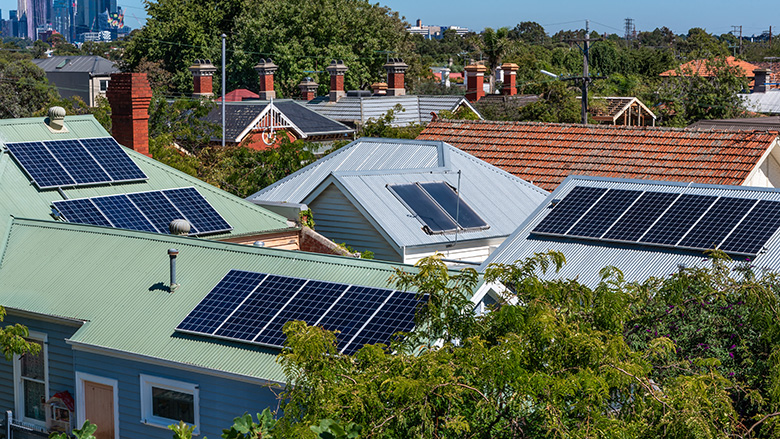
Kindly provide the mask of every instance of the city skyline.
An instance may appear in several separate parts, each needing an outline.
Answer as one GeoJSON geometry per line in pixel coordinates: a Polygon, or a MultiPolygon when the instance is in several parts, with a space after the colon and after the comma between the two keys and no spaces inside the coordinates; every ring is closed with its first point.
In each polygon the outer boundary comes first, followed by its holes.
{"type": "MultiPolygon", "coordinates": [[[[692,27],[701,27],[715,35],[731,32],[734,26],[742,26],[743,36],[758,35],[767,30],[772,23],[760,14],[755,14],[748,8],[732,8],[733,4],[724,0],[677,2],[670,0],[660,0],[650,3],[628,4],[611,0],[596,0],[586,3],[567,0],[556,3],[556,9],[540,3],[521,3],[507,0],[497,0],[487,3],[477,3],[477,7],[467,0],[455,0],[448,2],[445,8],[439,3],[424,3],[414,0],[387,0],[380,3],[390,7],[412,25],[419,18],[424,25],[459,26],[478,32],[487,27],[512,27],[523,21],[533,21],[541,24],[550,35],[562,30],[584,28],[586,19],[590,21],[590,29],[596,32],[623,35],[625,18],[633,18],[637,31],[651,31],[658,27],[668,26],[675,34],[684,34],[692,27]]],[[[125,24],[133,28],[142,27],[146,20],[146,13],[143,7],[143,0],[121,0],[116,4],[125,10],[125,24]]],[[[8,18],[8,11],[17,9],[17,0],[0,0],[3,20],[8,18]]]]}

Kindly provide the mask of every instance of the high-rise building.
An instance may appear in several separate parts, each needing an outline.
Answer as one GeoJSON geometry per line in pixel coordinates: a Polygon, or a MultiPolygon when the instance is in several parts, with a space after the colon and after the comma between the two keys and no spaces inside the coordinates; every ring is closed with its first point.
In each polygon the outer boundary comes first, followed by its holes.
{"type": "Polygon", "coordinates": [[[84,32],[95,32],[100,30],[100,14],[107,12],[110,14],[117,12],[117,7],[116,0],[83,0],[78,2],[77,7],[75,23],[77,28],[76,32],[80,34],[84,32]]]}

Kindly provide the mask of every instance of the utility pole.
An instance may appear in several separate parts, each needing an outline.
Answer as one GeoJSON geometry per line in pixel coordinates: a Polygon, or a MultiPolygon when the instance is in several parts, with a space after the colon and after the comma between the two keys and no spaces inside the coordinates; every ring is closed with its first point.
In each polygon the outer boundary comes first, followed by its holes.
{"type": "Polygon", "coordinates": [[[732,35],[737,36],[737,30],[739,33],[739,43],[738,47],[740,56],[742,53],[742,27],[741,25],[737,26],[736,25],[732,25],[732,32],[731,30],[732,35]]]}
{"type": "Polygon", "coordinates": [[[222,91],[222,147],[225,147],[226,128],[225,124],[226,120],[226,57],[226,34],[222,33],[221,36],[222,44],[221,48],[222,56],[222,83],[221,85],[222,91]]]}
{"type": "Polygon", "coordinates": [[[579,83],[582,93],[582,113],[581,124],[587,124],[588,104],[588,89],[589,83],[596,79],[604,79],[607,77],[601,77],[591,78],[589,75],[589,42],[598,40],[591,40],[589,34],[589,22],[587,19],[584,39],[568,40],[576,43],[583,42],[583,46],[580,48],[583,53],[583,75],[580,77],[572,77],[560,78],[563,80],[571,80],[579,83]]]}

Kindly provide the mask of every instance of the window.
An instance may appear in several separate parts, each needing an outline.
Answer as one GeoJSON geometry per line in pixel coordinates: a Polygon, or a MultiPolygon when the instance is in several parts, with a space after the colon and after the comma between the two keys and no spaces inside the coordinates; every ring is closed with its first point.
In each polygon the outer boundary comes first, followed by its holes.
{"type": "Polygon", "coordinates": [[[199,393],[197,384],[189,383],[146,375],[141,375],[141,400],[142,422],[147,424],[164,428],[172,424],[177,424],[180,420],[197,427],[194,434],[198,434],[199,420],[199,393]]]}
{"type": "Polygon", "coordinates": [[[109,80],[101,80],[99,81],[100,91],[102,92],[106,92],[108,87],[109,80]]]}
{"type": "Polygon", "coordinates": [[[14,357],[14,390],[17,416],[24,421],[39,424],[45,424],[45,403],[48,398],[48,370],[46,342],[46,335],[31,331],[28,341],[37,345],[41,348],[37,354],[26,354],[14,357]]]}

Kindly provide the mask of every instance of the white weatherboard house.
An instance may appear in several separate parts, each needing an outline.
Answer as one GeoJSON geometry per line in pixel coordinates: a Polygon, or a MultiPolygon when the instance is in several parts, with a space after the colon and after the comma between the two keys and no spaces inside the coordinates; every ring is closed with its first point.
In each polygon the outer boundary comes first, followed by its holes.
{"type": "Polygon", "coordinates": [[[440,252],[447,260],[480,263],[546,198],[547,192],[443,142],[411,140],[362,138],[250,196],[248,200],[260,205],[274,207],[282,203],[305,204],[312,210],[317,231],[338,243],[344,243],[359,251],[370,250],[376,259],[413,264],[423,257],[440,252]]]}
{"type": "Polygon", "coordinates": [[[683,267],[708,266],[707,250],[717,248],[727,253],[734,261],[734,266],[747,260],[759,270],[777,270],[780,266],[780,190],[773,188],[734,186],[577,176],[569,176],[481,266],[482,271],[493,263],[509,264],[540,252],[559,251],[566,257],[566,263],[560,272],[548,271],[543,277],[549,279],[576,279],[584,285],[595,288],[601,280],[600,270],[608,265],[621,270],[627,282],[641,282],[651,277],[665,277],[683,267]]]}

